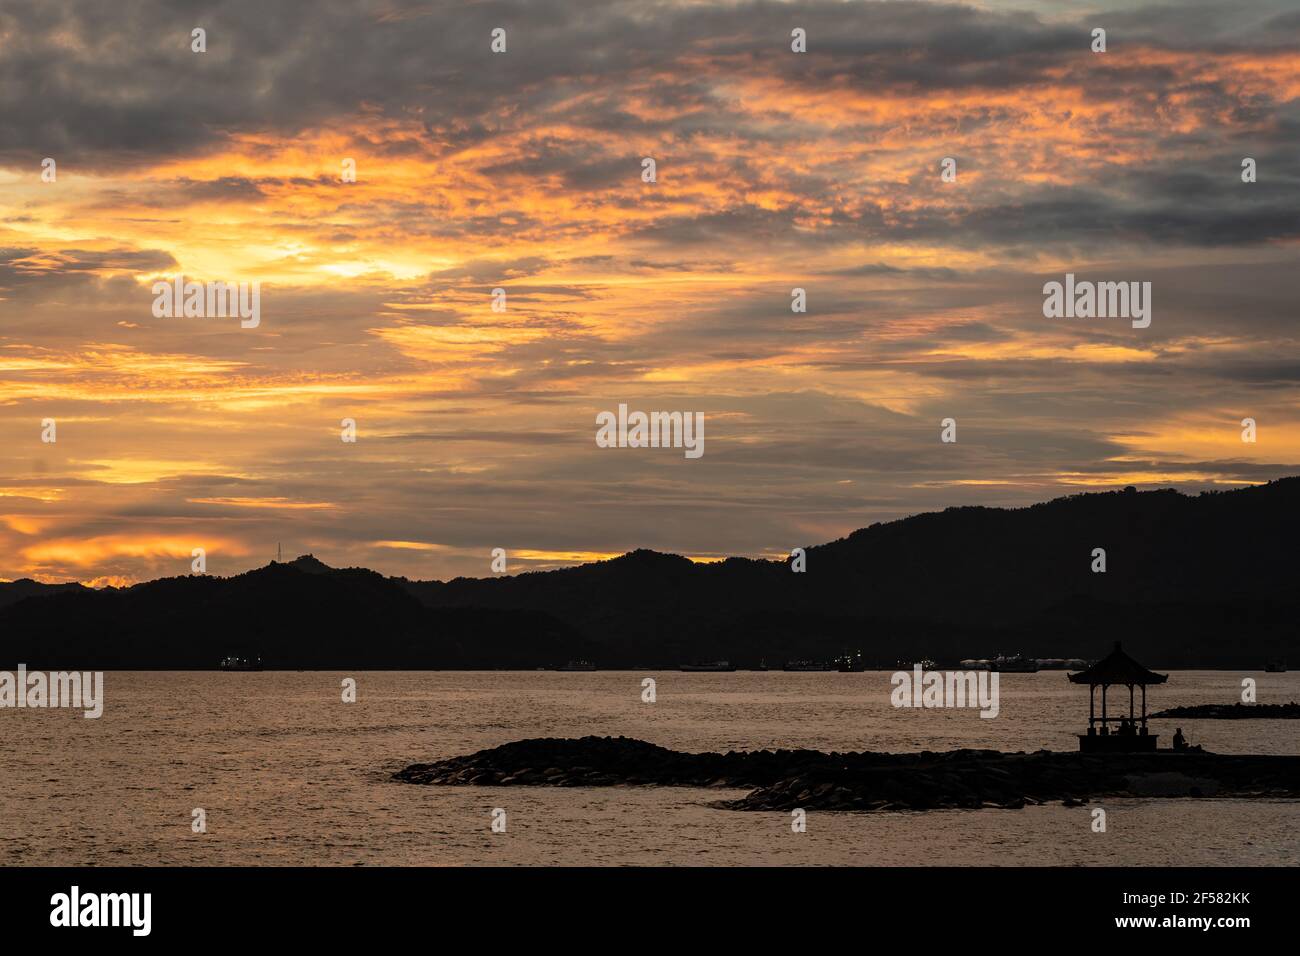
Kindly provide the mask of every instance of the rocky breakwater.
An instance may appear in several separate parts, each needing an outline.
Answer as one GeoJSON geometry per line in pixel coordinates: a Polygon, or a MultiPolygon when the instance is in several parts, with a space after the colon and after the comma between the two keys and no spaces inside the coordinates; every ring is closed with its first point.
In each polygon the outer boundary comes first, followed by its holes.
{"type": "Polygon", "coordinates": [[[1150,715],[1153,718],[1215,719],[1300,719],[1300,703],[1292,702],[1281,704],[1246,704],[1238,702],[1233,704],[1211,704],[1176,707],[1150,715]]]}
{"type": "Polygon", "coordinates": [[[719,801],[719,807],[742,810],[786,810],[796,808],[846,811],[1005,808],[1060,801],[1070,805],[1108,796],[1300,797],[1300,757],[1160,752],[1152,754],[1094,755],[1040,751],[1027,754],[968,749],[942,753],[828,753],[806,750],[789,750],[716,753],[682,753],[630,738],[588,737],[577,739],[529,739],[433,763],[411,765],[393,775],[396,780],[418,784],[508,786],[585,786],[648,785],[750,789],[741,799],[719,801]]]}
{"type": "Polygon", "coordinates": [[[729,788],[746,788],[777,783],[791,774],[831,769],[845,756],[808,750],[711,753],[687,753],[674,751],[636,739],[591,736],[582,738],[541,738],[518,741],[469,755],[426,764],[414,764],[396,773],[394,778],[410,783],[456,785],[532,785],[571,786],[654,785],[729,788]]]}

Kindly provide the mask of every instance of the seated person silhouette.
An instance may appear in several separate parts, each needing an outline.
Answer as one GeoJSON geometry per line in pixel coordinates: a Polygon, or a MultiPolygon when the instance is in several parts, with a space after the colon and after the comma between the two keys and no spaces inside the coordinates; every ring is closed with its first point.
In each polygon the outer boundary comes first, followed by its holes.
{"type": "Polygon", "coordinates": [[[1172,745],[1174,750],[1182,750],[1187,749],[1187,744],[1181,728],[1177,728],[1173,738],[1172,745]]]}

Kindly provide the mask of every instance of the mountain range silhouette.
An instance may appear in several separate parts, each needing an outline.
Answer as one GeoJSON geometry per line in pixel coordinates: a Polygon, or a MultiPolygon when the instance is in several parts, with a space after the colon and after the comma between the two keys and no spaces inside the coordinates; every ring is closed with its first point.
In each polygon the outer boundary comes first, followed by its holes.
{"type": "Polygon", "coordinates": [[[209,669],[227,655],[258,656],[267,668],[537,668],[583,659],[603,667],[674,666],[684,661],[727,659],[743,667],[860,652],[865,663],[886,666],[923,657],[943,663],[1001,653],[1046,657],[1098,657],[1117,640],[1148,666],[1261,668],[1265,660],[1296,656],[1300,582],[1295,554],[1300,530],[1300,477],[1245,488],[1188,495],[1170,489],[1079,494],[1020,509],[960,507],[869,526],[836,541],[806,548],[806,572],[794,573],[789,562],[734,558],[712,564],[645,550],[577,567],[486,578],[416,581],[359,568],[335,569],[309,555],[224,578],[197,575],[159,579],[125,588],[91,589],[78,584],[0,583],[0,665],[50,669],[209,669]],[[1106,549],[1106,573],[1092,572],[1095,548],[1106,549]]]}

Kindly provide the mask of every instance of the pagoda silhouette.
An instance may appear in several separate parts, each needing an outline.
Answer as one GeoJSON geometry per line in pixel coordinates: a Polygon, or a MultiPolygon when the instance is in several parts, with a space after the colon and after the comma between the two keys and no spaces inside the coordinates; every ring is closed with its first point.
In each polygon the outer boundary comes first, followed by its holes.
{"type": "Polygon", "coordinates": [[[1168,676],[1151,671],[1122,651],[1121,644],[1117,641],[1111,654],[1080,673],[1067,676],[1072,683],[1090,685],[1090,708],[1087,734],[1079,734],[1080,751],[1087,753],[1118,753],[1155,752],[1159,735],[1149,734],[1147,723],[1146,688],[1150,685],[1166,683],[1168,676]],[[1114,685],[1127,686],[1129,693],[1129,716],[1109,716],[1107,708],[1107,689],[1114,685]],[[1134,687],[1141,687],[1141,717],[1135,715],[1134,687]],[[1101,686],[1101,714],[1097,717],[1095,705],[1095,690],[1101,686]]]}

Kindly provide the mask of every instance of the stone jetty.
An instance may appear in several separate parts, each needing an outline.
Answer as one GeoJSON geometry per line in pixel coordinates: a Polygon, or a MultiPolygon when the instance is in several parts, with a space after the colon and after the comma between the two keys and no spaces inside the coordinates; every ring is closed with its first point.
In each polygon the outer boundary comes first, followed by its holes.
{"type": "Polygon", "coordinates": [[[744,798],[718,801],[718,806],[740,810],[813,810],[878,811],[978,808],[1016,809],[1054,801],[1076,806],[1089,799],[1118,796],[1300,797],[1300,756],[1226,755],[1195,751],[1100,755],[1044,751],[1018,753],[978,750],[892,754],[871,752],[827,753],[808,749],[694,754],[675,751],[636,739],[591,736],[578,739],[545,738],[522,740],[473,754],[404,768],[393,777],[408,783],[438,785],[591,787],[649,785],[751,790],[744,798]]]}

